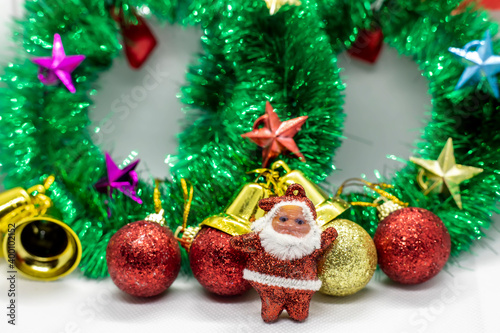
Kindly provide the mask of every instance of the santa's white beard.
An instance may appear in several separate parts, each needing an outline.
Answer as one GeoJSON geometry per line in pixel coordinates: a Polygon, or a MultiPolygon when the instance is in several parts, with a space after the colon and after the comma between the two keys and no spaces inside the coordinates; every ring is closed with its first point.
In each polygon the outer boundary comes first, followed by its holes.
{"type": "Polygon", "coordinates": [[[312,253],[321,246],[321,230],[314,220],[310,221],[306,221],[310,224],[311,228],[308,234],[303,237],[296,237],[292,235],[279,233],[275,231],[272,225],[272,220],[275,214],[267,214],[267,215],[255,221],[252,226],[252,230],[259,232],[261,243],[265,251],[275,256],[281,260],[292,260],[299,259],[312,253]]]}

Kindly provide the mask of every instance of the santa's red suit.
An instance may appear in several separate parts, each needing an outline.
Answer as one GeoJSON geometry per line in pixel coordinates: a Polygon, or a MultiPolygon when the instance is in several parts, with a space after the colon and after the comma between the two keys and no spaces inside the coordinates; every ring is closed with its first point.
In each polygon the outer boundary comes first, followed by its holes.
{"type": "Polygon", "coordinates": [[[246,269],[244,271],[244,276],[258,292],[262,300],[262,317],[267,322],[276,320],[285,308],[291,318],[301,321],[308,317],[309,304],[312,296],[321,286],[321,282],[317,277],[317,261],[330,246],[337,237],[337,231],[333,228],[329,228],[321,234],[321,248],[316,250],[311,254],[295,260],[281,260],[265,251],[261,244],[259,234],[255,233],[234,237],[232,241],[232,246],[242,251],[250,254],[246,269]]]}
{"type": "MultiPolygon", "coordinates": [[[[258,292],[262,301],[262,317],[264,321],[269,322],[276,320],[284,308],[292,319],[300,321],[305,320],[308,315],[311,297],[321,286],[321,282],[317,277],[317,263],[323,254],[333,243],[337,236],[335,228],[329,228],[322,232],[317,228],[317,244],[303,255],[296,252],[292,259],[284,259],[266,250],[266,246],[271,251],[269,243],[263,242],[263,230],[244,235],[233,237],[231,241],[232,247],[248,254],[248,260],[243,276],[258,292]]],[[[304,195],[304,199],[296,196],[286,196],[280,197],[274,197],[272,202],[267,201],[260,205],[264,210],[269,211],[268,215],[272,215],[280,206],[293,204],[303,207],[308,222],[315,224],[316,212],[311,202],[304,195]]],[[[274,216],[267,216],[267,223],[274,216]]]]}

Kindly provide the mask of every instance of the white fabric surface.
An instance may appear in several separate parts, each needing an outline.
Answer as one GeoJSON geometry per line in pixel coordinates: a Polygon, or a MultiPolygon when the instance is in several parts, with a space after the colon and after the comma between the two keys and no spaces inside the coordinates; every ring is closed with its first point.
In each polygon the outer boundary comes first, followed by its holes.
{"type": "MultiPolygon", "coordinates": [[[[312,300],[309,320],[297,324],[284,315],[276,324],[264,324],[260,317],[260,301],[255,290],[237,298],[223,298],[208,294],[195,280],[177,279],[166,294],[151,299],[137,299],[124,294],[114,286],[110,279],[95,281],[84,278],[77,272],[59,281],[48,283],[35,282],[17,277],[17,327],[7,326],[7,303],[6,262],[0,261],[0,324],[0,332],[136,332],[143,331],[166,332],[180,331],[195,332],[316,332],[500,332],[497,298],[500,294],[500,263],[499,259],[500,241],[498,231],[493,229],[473,248],[474,254],[465,253],[459,259],[460,266],[452,265],[429,282],[415,286],[402,286],[393,283],[379,272],[365,289],[354,295],[342,298],[333,298],[316,293],[312,300]]],[[[163,29],[154,27],[161,44],[146,67],[138,72],[130,70],[123,59],[119,59],[110,71],[102,75],[101,86],[92,115],[94,127],[106,116],[111,122],[102,136],[93,138],[101,141],[104,149],[111,150],[116,160],[124,159],[132,150],[139,151],[141,177],[165,177],[168,172],[164,163],[165,155],[176,152],[175,134],[180,131],[179,121],[183,118],[176,95],[184,79],[185,66],[199,46],[197,30],[168,26],[163,29]],[[147,92],[147,98],[133,101],[127,112],[116,112],[116,106],[123,106],[122,94],[136,94],[146,75],[167,69],[169,75],[157,76],[160,85],[147,92]]],[[[375,168],[387,174],[401,165],[385,158],[389,153],[406,158],[412,154],[411,145],[418,136],[422,121],[430,107],[427,84],[411,60],[399,58],[395,51],[385,47],[378,64],[370,66],[340,55],[340,65],[345,68],[343,77],[348,86],[346,93],[346,140],[335,156],[338,170],[329,180],[334,187],[347,178],[365,173],[370,176],[375,168]]],[[[10,15],[20,15],[19,3],[7,2],[1,13],[0,45],[4,45],[9,37],[10,15]]],[[[2,66],[8,61],[11,51],[3,48],[0,52],[2,66]]]]}

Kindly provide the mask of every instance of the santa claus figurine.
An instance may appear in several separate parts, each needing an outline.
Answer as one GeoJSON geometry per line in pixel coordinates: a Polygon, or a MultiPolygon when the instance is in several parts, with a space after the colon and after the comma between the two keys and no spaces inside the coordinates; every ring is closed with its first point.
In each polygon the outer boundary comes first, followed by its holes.
{"type": "Polygon", "coordinates": [[[255,221],[252,225],[252,233],[231,238],[231,247],[248,254],[248,260],[243,275],[258,292],[262,302],[262,317],[265,322],[271,322],[276,320],[284,309],[291,318],[298,321],[304,321],[308,316],[309,306],[312,295],[321,288],[321,282],[317,277],[317,263],[321,256],[333,243],[337,236],[335,228],[329,228],[322,232],[316,221],[317,216],[315,208],[311,200],[307,198],[304,188],[298,184],[292,184],[288,188],[284,196],[267,198],[259,201],[259,207],[267,212],[265,216],[255,221]]]}

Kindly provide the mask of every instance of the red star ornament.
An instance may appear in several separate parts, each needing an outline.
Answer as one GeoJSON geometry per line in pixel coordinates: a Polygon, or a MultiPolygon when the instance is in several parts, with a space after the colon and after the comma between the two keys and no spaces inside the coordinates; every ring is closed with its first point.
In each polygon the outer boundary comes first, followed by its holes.
{"type": "Polygon", "coordinates": [[[247,137],[259,146],[263,148],[263,161],[262,166],[264,167],[268,165],[269,160],[277,157],[283,153],[288,151],[297,156],[301,161],[305,162],[305,158],[300,151],[293,138],[308,118],[308,116],[302,116],[282,122],[278,116],[274,111],[270,103],[266,101],[266,113],[255,121],[252,131],[241,135],[243,137],[247,137]],[[265,125],[261,128],[257,128],[263,123],[265,125]]]}

